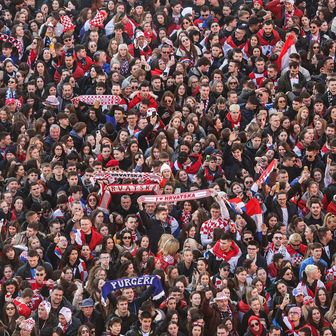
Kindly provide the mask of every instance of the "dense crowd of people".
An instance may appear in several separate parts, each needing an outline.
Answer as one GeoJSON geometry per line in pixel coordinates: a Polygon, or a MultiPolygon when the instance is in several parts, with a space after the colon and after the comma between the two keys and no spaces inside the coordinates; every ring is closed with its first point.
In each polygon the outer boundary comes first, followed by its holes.
{"type": "Polygon", "coordinates": [[[0,19],[0,307],[0,334],[7,336],[155,336],[336,336],[336,331],[336,41],[336,0],[127,0],[0,0],[0,19]]]}

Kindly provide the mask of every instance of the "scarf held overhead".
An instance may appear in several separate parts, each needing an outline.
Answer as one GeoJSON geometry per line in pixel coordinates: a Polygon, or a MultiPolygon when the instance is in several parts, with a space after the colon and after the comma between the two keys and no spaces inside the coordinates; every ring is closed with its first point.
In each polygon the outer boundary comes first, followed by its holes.
{"type": "Polygon", "coordinates": [[[110,185],[106,186],[106,188],[110,193],[114,194],[118,194],[123,193],[121,194],[133,193],[154,192],[159,188],[158,184],[112,184],[114,185],[110,185]]]}
{"type": "Polygon", "coordinates": [[[141,180],[145,180],[159,183],[162,179],[162,175],[154,173],[139,172],[135,172],[113,171],[105,171],[95,174],[94,177],[93,177],[95,181],[100,180],[106,180],[110,182],[108,183],[112,183],[117,179],[126,179],[141,180]]]}
{"type": "Polygon", "coordinates": [[[121,98],[119,96],[113,95],[82,95],[72,99],[73,103],[77,103],[81,102],[90,105],[94,105],[95,101],[99,101],[101,106],[102,105],[117,105],[121,102],[121,98]]]}
{"type": "Polygon", "coordinates": [[[156,202],[166,203],[182,201],[187,200],[194,200],[208,197],[213,196],[214,192],[213,191],[209,189],[204,189],[206,190],[200,190],[191,192],[187,192],[178,194],[156,195],[147,195],[149,196],[144,195],[139,197],[139,201],[143,203],[151,203],[153,202],[158,203],[156,202]]]}
{"type": "Polygon", "coordinates": [[[15,47],[16,47],[20,55],[21,54],[23,53],[23,47],[21,42],[13,37],[5,34],[0,33],[0,40],[5,42],[9,42],[15,47]]]}
{"type": "Polygon", "coordinates": [[[131,288],[143,286],[152,286],[154,290],[153,293],[153,300],[157,300],[164,296],[165,294],[159,277],[155,275],[143,275],[145,276],[130,278],[124,278],[108,282],[106,282],[102,288],[102,298],[105,303],[107,298],[111,292],[119,290],[125,288],[131,288]]]}

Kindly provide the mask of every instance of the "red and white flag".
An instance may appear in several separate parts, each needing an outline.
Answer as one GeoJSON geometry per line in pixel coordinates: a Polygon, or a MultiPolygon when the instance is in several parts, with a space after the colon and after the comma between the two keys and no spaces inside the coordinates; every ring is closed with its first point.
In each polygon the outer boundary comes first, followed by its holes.
{"type": "Polygon", "coordinates": [[[296,46],[295,48],[295,43],[296,43],[294,34],[291,33],[287,35],[287,38],[281,50],[277,60],[276,62],[278,68],[280,72],[287,67],[288,67],[289,63],[289,55],[293,53],[297,53],[296,46]]]}
{"type": "Polygon", "coordinates": [[[277,168],[278,161],[277,159],[273,159],[269,165],[267,167],[262,173],[259,178],[258,181],[253,184],[251,188],[252,192],[256,193],[258,190],[260,185],[264,184],[268,184],[270,175],[273,171],[273,170],[277,168]]]}

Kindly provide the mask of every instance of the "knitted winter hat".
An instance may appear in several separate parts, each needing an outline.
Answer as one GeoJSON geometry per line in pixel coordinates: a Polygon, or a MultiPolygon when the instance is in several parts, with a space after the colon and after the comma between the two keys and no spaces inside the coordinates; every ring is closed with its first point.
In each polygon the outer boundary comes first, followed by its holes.
{"type": "Polygon", "coordinates": [[[38,305],[41,307],[45,308],[45,309],[47,312],[49,314],[51,310],[51,306],[50,302],[49,302],[45,300],[43,301],[38,305]]]}
{"type": "Polygon", "coordinates": [[[66,15],[62,16],[61,16],[60,20],[62,25],[63,25],[64,29],[63,30],[64,33],[70,30],[74,30],[76,26],[73,24],[70,17],[66,15]]]}
{"type": "Polygon", "coordinates": [[[70,309],[66,307],[62,307],[59,313],[59,314],[63,315],[67,323],[69,323],[70,322],[72,317],[72,313],[70,309]]]}
{"type": "Polygon", "coordinates": [[[105,20],[107,16],[107,12],[103,10],[99,10],[101,11],[98,11],[94,18],[90,20],[90,25],[95,26],[93,27],[103,28],[104,26],[104,20],[105,20]]]}

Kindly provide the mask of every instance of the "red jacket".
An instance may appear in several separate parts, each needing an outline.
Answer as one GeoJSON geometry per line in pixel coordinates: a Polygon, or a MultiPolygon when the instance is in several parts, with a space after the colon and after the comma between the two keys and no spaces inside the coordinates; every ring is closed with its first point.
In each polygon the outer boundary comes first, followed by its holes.
{"type": "Polygon", "coordinates": [[[182,169],[186,171],[187,174],[193,174],[193,175],[197,174],[200,169],[202,166],[202,156],[198,154],[190,154],[189,157],[191,161],[188,165],[182,164],[177,161],[175,162],[174,166],[177,171],[182,169]]]}
{"type": "MultiPolygon", "coordinates": [[[[271,11],[273,14],[276,20],[281,21],[283,20],[285,14],[284,13],[284,6],[281,2],[280,4],[280,0],[273,0],[266,5],[266,9],[271,11]]],[[[300,19],[303,15],[303,12],[299,9],[295,7],[294,6],[294,11],[293,15],[299,17],[300,19]]]]}
{"type": "MultiPolygon", "coordinates": [[[[84,76],[84,72],[82,68],[80,66],[76,65],[75,64],[72,70],[71,71],[71,75],[75,78],[73,79],[77,80],[83,77],[84,76]]],[[[60,82],[61,76],[61,71],[66,68],[64,67],[60,67],[62,68],[58,68],[55,72],[54,79],[58,84],[60,82]]]]}
{"type": "MultiPolygon", "coordinates": [[[[129,103],[128,106],[129,109],[131,109],[137,105],[144,99],[139,92],[129,103]]],[[[154,97],[147,95],[149,96],[145,98],[148,99],[150,103],[149,107],[155,108],[157,111],[158,107],[158,104],[154,97]]]]}
{"type": "Polygon", "coordinates": [[[88,56],[86,56],[84,60],[84,58],[80,60],[77,59],[77,57],[75,57],[76,60],[78,65],[84,72],[84,73],[88,71],[90,67],[93,63],[92,59],[88,56]]]}
{"type": "Polygon", "coordinates": [[[75,236],[75,241],[77,245],[81,247],[82,246],[85,244],[88,244],[91,250],[91,251],[95,249],[98,244],[99,246],[102,242],[103,238],[101,234],[97,232],[93,227],[92,229],[92,233],[91,240],[89,244],[88,243],[86,240],[86,237],[84,233],[81,229],[76,231],[75,236]]]}

